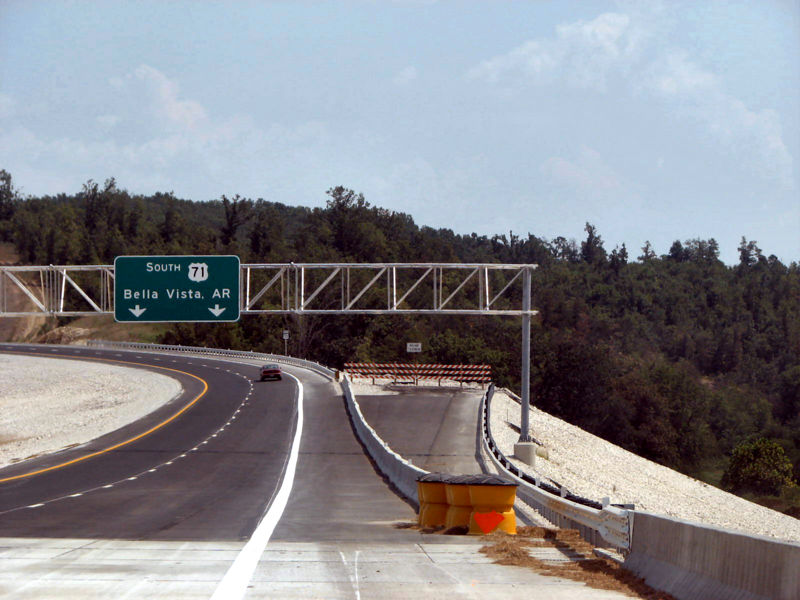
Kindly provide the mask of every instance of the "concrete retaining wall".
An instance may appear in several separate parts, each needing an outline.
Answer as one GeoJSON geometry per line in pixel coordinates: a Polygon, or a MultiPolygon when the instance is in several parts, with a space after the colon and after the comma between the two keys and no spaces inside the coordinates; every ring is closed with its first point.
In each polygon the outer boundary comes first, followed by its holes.
{"type": "Polygon", "coordinates": [[[800,545],[706,526],[635,510],[632,546],[624,566],[646,580],[650,585],[680,598],[701,598],[711,600],[800,600],[800,545]]]}

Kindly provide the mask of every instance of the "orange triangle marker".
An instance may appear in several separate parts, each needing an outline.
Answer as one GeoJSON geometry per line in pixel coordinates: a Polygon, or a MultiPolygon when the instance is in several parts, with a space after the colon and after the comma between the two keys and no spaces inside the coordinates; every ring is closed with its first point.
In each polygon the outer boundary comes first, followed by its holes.
{"type": "Polygon", "coordinates": [[[504,516],[495,511],[488,513],[482,513],[474,512],[474,519],[479,528],[483,531],[484,534],[487,534],[494,530],[504,519],[504,516]]]}

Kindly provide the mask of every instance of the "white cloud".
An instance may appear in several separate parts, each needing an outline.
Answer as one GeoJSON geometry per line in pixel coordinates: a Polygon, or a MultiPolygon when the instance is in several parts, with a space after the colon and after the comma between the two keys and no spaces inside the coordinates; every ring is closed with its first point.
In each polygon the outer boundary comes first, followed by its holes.
{"type": "Polygon", "coordinates": [[[662,58],[650,65],[648,75],[645,80],[645,85],[655,92],[671,96],[683,96],[707,92],[719,86],[719,80],[711,73],[704,70],[696,64],[690,61],[686,51],[670,51],[662,58]]]}
{"type": "Polygon", "coordinates": [[[134,72],[137,79],[148,83],[157,111],[170,122],[184,129],[194,129],[207,119],[206,111],[200,103],[192,100],[182,100],[178,98],[179,86],[158,70],[147,65],[141,65],[134,72]]]}
{"type": "MultiPolygon", "coordinates": [[[[124,111],[122,105],[113,108],[121,114],[97,116],[94,122],[112,130],[100,140],[72,136],[54,137],[19,124],[9,128],[0,128],[0,163],[22,180],[34,181],[41,186],[32,193],[53,193],[77,189],[83,181],[115,176],[121,184],[134,183],[137,192],[175,189],[175,181],[184,182],[183,194],[196,199],[207,199],[226,192],[233,181],[239,186],[236,191],[247,194],[252,189],[262,190],[269,186],[267,182],[281,176],[294,179],[323,163],[322,158],[336,155],[336,144],[343,141],[329,132],[326,123],[314,121],[291,124],[275,123],[260,128],[250,117],[241,115],[215,120],[204,112],[202,119],[187,121],[180,117],[175,128],[142,128],[140,139],[128,138],[121,129],[132,121],[145,122],[170,104],[185,102],[170,93],[169,85],[159,98],[166,97],[167,102],[155,106],[141,101],[150,93],[134,86],[125,97],[131,102],[124,111]]],[[[125,80],[125,87],[139,80],[136,76],[125,80]]]]}
{"type": "Polygon", "coordinates": [[[403,86],[407,85],[417,79],[418,75],[417,69],[413,66],[407,66],[394,76],[392,80],[396,85],[403,86]]]}
{"type": "Polygon", "coordinates": [[[615,68],[626,68],[637,56],[643,35],[641,31],[632,25],[628,14],[606,13],[589,22],[582,21],[557,27],[555,38],[528,41],[507,53],[482,62],[468,71],[468,79],[480,79],[495,83],[509,78],[514,79],[522,77],[541,83],[556,79],[562,79],[572,86],[605,90],[607,75],[615,68]]]}
{"type": "MultiPolygon", "coordinates": [[[[762,177],[776,182],[786,189],[794,189],[793,159],[784,141],[779,115],[773,110],[753,110],[725,91],[723,79],[697,63],[684,48],[662,50],[642,19],[619,13],[605,13],[590,21],[581,21],[556,27],[554,37],[530,40],[507,53],[481,62],[467,72],[467,78],[500,85],[505,93],[517,82],[532,82],[537,85],[554,84],[605,92],[613,80],[615,94],[627,93],[646,94],[663,101],[667,116],[695,119],[711,135],[726,146],[724,150],[737,155],[762,177]]],[[[567,165],[550,164],[551,172],[567,174],[567,165]]]]}
{"type": "Polygon", "coordinates": [[[763,177],[777,181],[784,187],[790,189],[794,187],[793,174],[793,159],[783,139],[780,117],[774,110],[766,109],[759,111],[751,110],[740,100],[726,93],[719,78],[692,61],[685,51],[672,51],[661,59],[650,64],[643,80],[645,89],[666,102],[677,115],[690,117],[704,124],[713,135],[733,149],[749,149],[753,157],[753,167],[763,177]]]}
{"type": "Polygon", "coordinates": [[[585,195],[596,196],[618,191],[624,187],[622,178],[603,160],[599,152],[583,145],[577,157],[571,161],[559,156],[555,156],[548,159],[540,166],[540,171],[557,184],[566,186],[585,195]]]}

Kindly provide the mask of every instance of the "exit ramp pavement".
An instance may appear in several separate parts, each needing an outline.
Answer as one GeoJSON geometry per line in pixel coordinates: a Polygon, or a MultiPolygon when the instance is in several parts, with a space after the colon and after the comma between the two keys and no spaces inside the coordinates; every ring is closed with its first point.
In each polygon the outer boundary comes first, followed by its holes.
{"type": "MultiPolygon", "coordinates": [[[[581,598],[604,600],[628,598],[621,593],[588,588],[582,583],[544,576],[524,568],[495,564],[479,550],[486,542],[478,537],[423,534],[406,526],[416,521],[415,511],[391,491],[364,454],[351,429],[337,386],[319,383],[307,388],[310,400],[306,406],[306,425],[295,485],[288,506],[251,579],[245,596],[248,600],[265,598],[398,599],[442,598],[505,599],[517,593],[555,600],[581,598]]],[[[474,391],[443,391],[417,390],[395,396],[358,396],[366,420],[397,451],[426,469],[473,473],[481,471],[475,457],[479,394],[474,391]]]]}

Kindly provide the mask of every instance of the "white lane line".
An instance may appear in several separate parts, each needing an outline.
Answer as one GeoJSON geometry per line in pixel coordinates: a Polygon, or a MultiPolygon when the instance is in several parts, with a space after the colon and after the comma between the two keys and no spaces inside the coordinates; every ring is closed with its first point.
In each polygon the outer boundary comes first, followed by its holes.
{"type": "Polygon", "coordinates": [[[303,385],[295,376],[285,373],[296,380],[298,387],[297,406],[298,406],[296,431],[292,444],[281,486],[268,510],[253,533],[250,539],[241,550],[212,595],[211,600],[231,600],[243,598],[253,574],[274,530],[286,507],[293,485],[299,453],[300,442],[303,428],[303,385]]]}
{"type": "Polygon", "coordinates": [[[339,554],[347,572],[348,578],[349,578],[354,591],[356,600],[360,600],[360,594],[358,572],[358,556],[360,551],[356,551],[354,561],[354,574],[350,573],[348,564],[344,553],[340,550],[339,554]]]}

